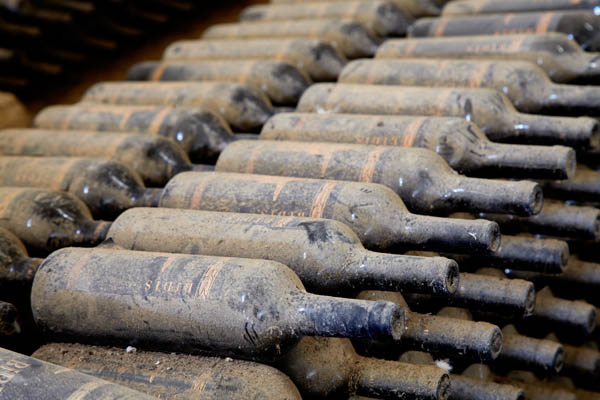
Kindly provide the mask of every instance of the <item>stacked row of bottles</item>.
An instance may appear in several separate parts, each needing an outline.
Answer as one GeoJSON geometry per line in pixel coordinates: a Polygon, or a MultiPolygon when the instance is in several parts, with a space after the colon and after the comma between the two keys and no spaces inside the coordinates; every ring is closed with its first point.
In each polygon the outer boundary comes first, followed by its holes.
{"type": "Polygon", "coordinates": [[[210,27],[201,38],[172,43],[161,59],[133,65],[125,82],[102,82],[91,87],[77,104],[49,106],[35,117],[33,128],[0,130],[0,343],[33,359],[6,350],[0,357],[10,375],[0,380],[0,398],[43,398],[41,393],[76,393],[82,398],[319,398],[454,399],[599,399],[600,365],[598,321],[600,260],[594,250],[600,240],[600,176],[595,161],[600,151],[600,127],[595,115],[600,99],[596,76],[593,1],[545,1],[532,10],[521,0],[503,2],[386,0],[280,0],[245,8],[238,22],[210,27]],[[62,380],[42,387],[26,383],[50,381],[55,368],[64,372],[62,380]]]}

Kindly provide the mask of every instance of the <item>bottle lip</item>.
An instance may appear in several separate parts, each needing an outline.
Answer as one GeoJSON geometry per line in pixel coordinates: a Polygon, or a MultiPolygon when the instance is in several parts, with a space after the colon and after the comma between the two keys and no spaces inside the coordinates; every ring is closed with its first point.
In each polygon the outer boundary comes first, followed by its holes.
{"type": "Polygon", "coordinates": [[[440,379],[436,390],[437,398],[439,400],[446,400],[450,398],[451,390],[451,384],[450,377],[446,372],[440,379]]]}
{"type": "Polygon", "coordinates": [[[564,352],[563,347],[559,345],[555,354],[554,355],[552,363],[554,371],[558,373],[563,369],[564,363],[564,352]]]}
{"type": "Polygon", "coordinates": [[[490,353],[489,355],[491,360],[495,360],[500,354],[502,350],[503,346],[503,337],[502,332],[498,326],[496,329],[493,329],[491,336],[489,340],[489,345],[490,353]]]}
{"type": "Polygon", "coordinates": [[[460,275],[458,263],[453,260],[449,260],[448,259],[449,263],[446,275],[445,282],[447,290],[447,293],[452,294],[456,293],[458,289],[460,279],[460,275]]]}

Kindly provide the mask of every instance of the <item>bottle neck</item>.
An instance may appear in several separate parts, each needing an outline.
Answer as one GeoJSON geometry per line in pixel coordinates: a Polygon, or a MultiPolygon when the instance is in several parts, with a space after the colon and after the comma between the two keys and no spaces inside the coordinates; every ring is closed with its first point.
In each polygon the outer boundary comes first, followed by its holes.
{"type": "Polygon", "coordinates": [[[137,196],[134,200],[132,207],[158,207],[163,190],[159,188],[145,188],[141,194],[137,196]]]}
{"type": "Polygon", "coordinates": [[[482,141],[477,151],[468,153],[476,170],[474,171],[478,176],[536,179],[569,179],[574,175],[576,167],[576,159],[574,150],[568,147],[560,146],[551,146],[511,145],[486,141],[482,141]]]}
{"type": "Polygon", "coordinates": [[[394,234],[394,241],[400,249],[404,247],[414,250],[425,250],[445,252],[468,253],[493,252],[497,250],[500,244],[500,229],[496,223],[482,220],[472,220],[452,218],[445,218],[415,214],[404,213],[396,216],[397,221],[391,221],[394,234]]]}
{"type": "Polygon", "coordinates": [[[508,134],[496,135],[492,133],[488,134],[489,140],[522,144],[554,145],[557,144],[572,147],[578,149],[591,149],[600,147],[600,133],[598,121],[592,118],[582,117],[577,118],[565,117],[542,116],[538,115],[519,113],[510,113],[505,116],[508,130],[513,131],[508,134]]]}
{"type": "Polygon", "coordinates": [[[452,211],[486,212],[483,210],[494,210],[499,213],[522,215],[534,215],[540,212],[542,208],[543,198],[542,191],[539,185],[533,182],[523,181],[509,181],[469,178],[458,175],[453,184],[443,193],[443,198],[451,207],[452,211]]]}
{"type": "Polygon", "coordinates": [[[586,52],[578,52],[578,54],[567,57],[561,57],[560,61],[566,60],[561,64],[572,67],[568,69],[576,76],[575,79],[596,84],[600,82],[600,54],[595,52],[594,53],[586,52]]]}
{"type": "Polygon", "coordinates": [[[358,361],[355,367],[355,376],[356,394],[381,398],[389,398],[400,393],[406,394],[408,398],[423,399],[447,399],[450,392],[450,378],[445,371],[435,366],[425,365],[415,365],[401,362],[362,357],[358,357],[358,361]]]}
{"type": "Polygon", "coordinates": [[[594,86],[556,84],[549,82],[542,90],[540,98],[545,109],[549,111],[555,110],[570,111],[569,115],[584,115],[590,113],[597,114],[600,104],[600,87],[594,86]]]}
{"type": "Polygon", "coordinates": [[[397,255],[361,250],[353,253],[347,264],[355,266],[352,270],[347,269],[343,270],[345,279],[352,279],[354,287],[358,290],[368,288],[383,290],[405,290],[410,292],[449,295],[455,292],[458,286],[459,274],[458,266],[454,261],[440,257],[420,257],[397,255]]]}
{"type": "Polygon", "coordinates": [[[90,246],[94,246],[99,244],[104,241],[106,237],[112,223],[107,221],[86,221],[84,225],[80,230],[81,238],[80,236],[79,244],[82,244],[90,246]]]}
{"type": "Polygon", "coordinates": [[[14,284],[21,286],[29,286],[32,282],[36,272],[43,259],[35,258],[23,257],[13,261],[5,268],[0,269],[0,287],[4,284],[11,286],[14,284]]]}
{"type": "Polygon", "coordinates": [[[196,164],[191,164],[187,170],[187,171],[204,172],[213,172],[215,171],[215,167],[214,165],[196,164]]]}
{"type": "Polygon", "coordinates": [[[384,340],[399,340],[405,328],[405,311],[402,307],[389,302],[377,302],[361,300],[348,299],[310,294],[305,292],[297,292],[293,296],[287,321],[287,329],[299,337],[306,336],[336,337],[349,338],[358,338],[384,340]]]}

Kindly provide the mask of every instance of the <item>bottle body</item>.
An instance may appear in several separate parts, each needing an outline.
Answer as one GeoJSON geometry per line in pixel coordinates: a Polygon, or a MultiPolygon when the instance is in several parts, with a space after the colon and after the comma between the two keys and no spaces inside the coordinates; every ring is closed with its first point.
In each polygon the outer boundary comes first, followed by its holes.
{"type": "Polygon", "coordinates": [[[72,106],[55,106],[47,107],[38,113],[34,121],[34,126],[45,129],[103,131],[133,132],[141,134],[162,136],[171,139],[176,143],[195,161],[201,160],[205,157],[216,157],[223,148],[234,139],[233,134],[225,121],[217,115],[211,112],[189,108],[175,107],[177,108],[146,106],[121,106],[78,103],[72,106]]]}
{"type": "MultiPolygon", "coordinates": [[[[192,168],[189,158],[181,148],[166,138],[154,136],[111,132],[77,131],[47,130],[33,129],[13,129],[0,131],[0,154],[7,156],[69,157],[99,157],[116,161],[125,164],[137,173],[147,186],[163,186],[175,174],[192,168]]],[[[207,156],[204,160],[211,160],[211,156],[207,156]]]]}
{"type": "Polygon", "coordinates": [[[273,114],[271,103],[263,93],[243,84],[222,82],[163,82],[157,83],[135,82],[116,82],[112,83],[99,83],[88,89],[82,98],[82,102],[109,104],[138,105],[173,106],[194,107],[209,110],[222,117],[235,128],[246,131],[258,128],[273,114]]]}
{"type": "Polygon", "coordinates": [[[305,88],[310,84],[310,78],[292,65],[281,61],[265,60],[231,61],[210,61],[181,62],[174,61],[154,62],[145,62],[134,65],[128,72],[127,79],[133,81],[218,81],[239,82],[254,87],[258,91],[263,90],[275,104],[286,105],[292,105],[296,104],[305,88]]]}
{"type": "Polygon", "coordinates": [[[41,347],[32,355],[38,359],[71,368],[89,375],[125,386],[143,393],[161,398],[193,398],[197,397],[214,400],[226,398],[236,400],[258,397],[268,400],[282,399],[289,400],[300,400],[300,394],[288,377],[271,367],[247,361],[229,360],[213,357],[205,357],[147,352],[127,352],[123,349],[108,348],[78,344],[52,343],[41,347]]]}
{"type": "Polygon", "coordinates": [[[511,0],[500,3],[490,0],[478,1],[480,0],[459,0],[445,6],[442,12],[443,15],[460,15],[483,14],[488,14],[512,12],[518,12],[541,11],[546,10],[550,11],[555,10],[580,10],[593,11],[600,3],[596,0],[571,1],[567,0],[547,0],[534,4],[530,2],[519,0],[511,0]]]}
{"type": "Polygon", "coordinates": [[[80,339],[129,344],[133,337],[138,345],[196,353],[203,352],[252,358],[274,359],[302,335],[343,336],[378,336],[399,338],[404,322],[402,309],[387,303],[364,302],[307,294],[297,276],[287,267],[271,261],[127,251],[123,250],[66,248],[55,252],[46,259],[36,274],[32,291],[32,311],[37,324],[45,331],[55,337],[76,337],[80,339]],[[65,307],[65,296],[73,298],[77,305],[65,307]]]}
{"type": "Polygon", "coordinates": [[[326,41],[337,48],[348,58],[373,57],[377,48],[377,40],[361,24],[354,21],[329,19],[315,20],[264,21],[239,23],[219,24],[213,26],[204,31],[202,37],[206,39],[244,39],[267,38],[290,38],[297,37],[318,38],[326,41]]]}

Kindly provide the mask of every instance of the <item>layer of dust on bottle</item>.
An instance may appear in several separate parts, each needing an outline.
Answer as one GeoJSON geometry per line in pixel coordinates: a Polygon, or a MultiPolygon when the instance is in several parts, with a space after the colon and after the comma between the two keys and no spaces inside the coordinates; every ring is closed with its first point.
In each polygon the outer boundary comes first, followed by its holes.
{"type": "Polygon", "coordinates": [[[462,0],[451,2],[444,7],[442,11],[442,15],[461,15],[490,14],[514,12],[522,12],[564,10],[580,10],[593,11],[598,4],[596,0],[571,1],[573,0],[546,0],[539,2],[532,2],[525,0],[513,0],[498,2],[491,0],[462,0]]]}
{"type": "Polygon", "coordinates": [[[300,399],[300,394],[289,378],[274,368],[256,363],[231,359],[150,352],[138,350],[128,351],[122,348],[111,348],[62,343],[52,343],[42,347],[33,354],[35,358],[74,369],[85,374],[116,383],[147,394],[161,398],[172,398],[191,399],[200,397],[204,399],[221,399],[225,398],[239,400],[251,398],[293,400],[300,399]]]}
{"type": "Polygon", "coordinates": [[[315,81],[335,81],[347,61],[340,51],[332,46],[328,42],[314,38],[294,39],[267,39],[231,40],[188,40],[173,42],[164,52],[163,59],[168,60],[211,59],[235,60],[240,59],[270,59],[283,60],[289,62],[308,74],[315,81]]]}

